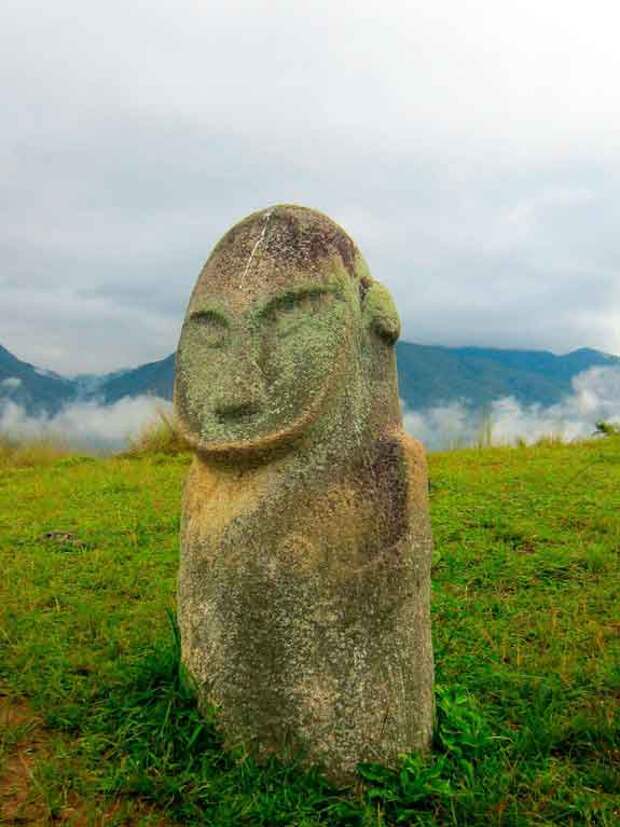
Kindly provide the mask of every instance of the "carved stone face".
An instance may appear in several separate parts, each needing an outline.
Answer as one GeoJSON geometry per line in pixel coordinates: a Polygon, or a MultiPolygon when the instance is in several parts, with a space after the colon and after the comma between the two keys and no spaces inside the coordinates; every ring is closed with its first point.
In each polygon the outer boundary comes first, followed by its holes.
{"type": "Polygon", "coordinates": [[[229,443],[252,443],[268,438],[275,442],[292,436],[312,423],[324,405],[335,374],[352,345],[351,329],[354,325],[354,286],[347,276],[337,275],[318,281],[303,273],[294,273],[286,289],[274,289],[268,284],[250,299],[243,291],[213,289],[203,292],[192,301],[183,329],[178,354],[177,404],[187,425],[198,436],[202,448],[218,449],[229,443]]]}
{"type": "Polygon", "coordinates": [[[347,269],[337,248],[331,251],[328,243],[338,231],[351,244],[352,257],[356,252],[352,242],[330,221],[327,243],[313,211],[296,208],[274,208],[284,213],[274,218],[271,210],[250,218],[229,232],[216,248],[200,276],[189,305],[180,340],[177,357],[176,407],[181,423],[195,445],[203,451],[239,450],[280,444],[305,431],[325,409],[337,378],[359,349],[361,321],[359,282],[347,269]]]}

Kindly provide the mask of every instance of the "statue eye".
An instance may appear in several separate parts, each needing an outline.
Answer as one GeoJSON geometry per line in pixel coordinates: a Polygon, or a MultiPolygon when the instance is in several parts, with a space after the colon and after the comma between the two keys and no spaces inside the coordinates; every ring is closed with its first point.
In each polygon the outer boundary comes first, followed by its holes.
{"type": "Polygon", "coordinates": [[[296,330],[305,320],[318,314],[323,306],[333,297],[331,293],[317,291],[304,293],[287,295],[279,299],[272,307],[270,314],[272,320],[281,335],[285,335],[296,330]]]}
{"type": "Polygon", "coordinates": [[[199,332],[201,342],[204,346],[211,347],[218,347],[224,343],[228,329],[228,323],[218,314],[211,311],[194,313],[191,318],[192,322],[199,332]]]}

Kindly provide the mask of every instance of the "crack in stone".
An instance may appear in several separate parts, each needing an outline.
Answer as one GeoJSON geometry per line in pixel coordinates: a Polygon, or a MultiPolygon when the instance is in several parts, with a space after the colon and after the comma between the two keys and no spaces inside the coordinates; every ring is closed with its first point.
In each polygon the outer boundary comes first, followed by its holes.
{"type": "Polygon", "coordinates": [[[253,247],[249,257],[243,274],[240,280],[239,287],[243,286],[256,252],[258,248],[264,239],[269,223],[272,214],[274,210],[270,208],[265,216],[265,222],[260,235],[253,247]]]}

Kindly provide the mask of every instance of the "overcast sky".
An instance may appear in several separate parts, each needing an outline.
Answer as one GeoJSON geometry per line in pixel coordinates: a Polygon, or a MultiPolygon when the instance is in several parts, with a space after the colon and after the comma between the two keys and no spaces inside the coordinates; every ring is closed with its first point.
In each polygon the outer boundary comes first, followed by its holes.
{"type": "Polygon", "coordinates": [[[345,226],[363,250],[374,274],[393,291],[404,322],[404,339],[426,343],[551,349],[560,353],[585,345],[620,354],[620,7],[616,0],[406,0],[305,0],[301,2],[210,0],[53,0],[3,0],[0,16],[0,343],[23,359],[66,373],[112,370],[163,357],[174,349],[190,288],[213,244],[231,224],[253,210],[278,202],[295,202],[321,209],[345,226]]]}

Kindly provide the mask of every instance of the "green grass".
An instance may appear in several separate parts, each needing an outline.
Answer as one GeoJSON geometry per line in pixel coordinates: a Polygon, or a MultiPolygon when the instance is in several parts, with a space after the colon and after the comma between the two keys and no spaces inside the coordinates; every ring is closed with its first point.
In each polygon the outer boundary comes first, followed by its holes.
{"type": "Polygon", "coordinates": [[[432,514],[436,546],[433,576],[433,625],[437,672],[438,722],[434,754],[427,760],[407,756],[397,772],[370,765],[359,767],[360,781],[353,790],[333,790],[317,771],[275,762],[260,767],[243,755],[222,752],[214,721],[200,719],[190,690],[178,673],[178,645],[174,624],[180,493],[188,457],[155,455],[108,459],[66,458],[36,467],[4,466],[0,471],[0,690],[6,705],[27,705],[28,714],[8,721],[0,738],[0,809],[3,805],[1,785],[18,752],[28,756],[31,823],[263,825],[386,825],[399,823],[434,825],[617,825],[620,821],[618,702],[620,695],[620,604],[618,555],[620,548],[620,441],[612,437],[581,444],[458,451],[430,456],[432,514]]]}

